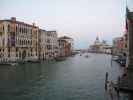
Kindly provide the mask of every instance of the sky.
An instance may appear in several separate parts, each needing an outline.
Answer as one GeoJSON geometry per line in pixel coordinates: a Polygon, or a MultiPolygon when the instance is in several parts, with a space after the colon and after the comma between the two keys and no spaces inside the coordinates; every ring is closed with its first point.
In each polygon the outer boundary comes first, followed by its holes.
{"type": "MultiPolygon", "coordinates": [[[[94,41],[97,35],[101,41],[104,40],[111,44],[113,38],[117,37],[122,36],[125,30],[124,26],[125,16],[125,8],[126,0],[0,0],[0,10],[1,14],[0,15],[0,19],[8,19],[11,17],[16,17],[18,21],[19,20],[31,24],[34,22],[40,27],[46,30],[55,30],[58,32],[58,36],[61,36],[66,35],[72,37],[74,40],[74,44],[75,48],[88,48],[94,41]]],[[[131,4],[130,7],[132,7],[131,4]]]]}

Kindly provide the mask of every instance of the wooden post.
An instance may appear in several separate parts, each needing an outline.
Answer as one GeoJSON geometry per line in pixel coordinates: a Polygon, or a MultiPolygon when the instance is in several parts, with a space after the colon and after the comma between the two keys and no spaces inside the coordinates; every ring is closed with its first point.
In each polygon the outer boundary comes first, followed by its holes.
{"type": "Polygon", "coordinates": [[[107,90],[108,86],[107,88],[108,80],[108,72],[106,72],[105,79],[105,90],[107,90]]]}
{"type": "Polygon", "coordinates": [[[119,88],[120,86],[120,75],[118,78],[116,91],[117,93],[117,99],[120,100],[119,88]]]}

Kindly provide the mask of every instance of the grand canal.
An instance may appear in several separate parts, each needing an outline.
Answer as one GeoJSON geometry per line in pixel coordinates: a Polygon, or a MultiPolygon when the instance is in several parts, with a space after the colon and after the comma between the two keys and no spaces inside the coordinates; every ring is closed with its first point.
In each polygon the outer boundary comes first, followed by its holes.
{"type": "Polygon", "coordinates": [[[120,74],[121,70],[120,66],[116,63],[114,62],[113,61],[111,65],[111,57],[110,55],[100,54],[88,54],[89,56],[87,59],[83,54],[82,56],[78,55],[77,55],[73,57],[70,57],[63,61],[49,61],[41,63],[37,63],[31,64],[29,63],[21,65],[13,66],[1,66],[0,64],[0,100],[108,100],[108,95],[105,91],[104,89],[105,73],[109,71],[110,80],[115,80],[118,75],[120,74]]]}

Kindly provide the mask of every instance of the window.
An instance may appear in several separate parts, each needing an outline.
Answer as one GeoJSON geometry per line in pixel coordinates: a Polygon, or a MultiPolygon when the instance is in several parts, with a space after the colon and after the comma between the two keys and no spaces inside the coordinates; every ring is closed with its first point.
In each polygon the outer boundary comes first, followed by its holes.
{"type": "Polygon", "coordinates": [[[3,27],[3,33],[4,31],[4,25],[3,27]]]}
{"type": "Polygon", "coordinates": [[[48,38],[47,43],[50,43],[50,40],[48,38]]]}
{"type": "Polygon", "coordinates": [[[10,32],[10,25],[8,23],[8,32],[10,32]]]}
{"type": "Polygon", "coordinates": [[[2,44],[4,47],[4,40],[3,38],[2,44]]]}
{"type": "Polygon", "coordinates": [[[16,25],[16,32],[18,32],[18,29],[16,25]]]}
{"type": "Polygon", "coordinates": [[[47,49],[49,50],[53,48],[52,47],[51,45],[47,45],[47,49]]]}
{"type": "Polygon", "coordinates": [[[18,48],[16,48],[16,52],[18,52],[18,48]]]}
{"type": "Polygon", "coordinates": [[[36,51],[36,55],[37,57],[37,53],[36,51]]]}
{"type": "Polygon", "coordinates": [[[21,41],[19,39],[19,45],[21,45],[21,41]]]}
{"type": "Polygon", "coordinates": [[[30,45],[30,41],[28,39],[28,45],[30,45]]]}
{"type": "Polygon", "coordinates": [[[28,30],[26,27],[26,32],[27,34],[28,30]]]}
{"type": "Polygon", "coordinates": [[[16,48],[16,57],[18,57],[18,48],[16,48]]]}
{"type": "Polygon", "coordinates": [[[32,29],[30,30],[31,32],[32,35],[32,29]]]}
{"type": "Polygon", "coordinates": [[[28,51],[28,56],[30,56],[30,53],[28,51]]]}
{"type": "Polygon", "coordinates": [[[16,51],[16,57],[18,57],[18,53],[16,51]]]}
{"type": "Polygon", "coordinates": [[[8,57],[10,57],[10,48],[8,48],[8,57]]]}
{"type": "Polygon", "coordinates": [[[24,40],[22,40],[22,45],[24,45],[24,40]]]}
{"type": "Polygon", "coordinates": [[[23,27],[22,29],[22,33],[25,33],[25,31],[23,27]]]}
{"type": "Polygon", "coordinates": [[[21,28],[20,26],[19,31],[21,34],[21,28]]]}

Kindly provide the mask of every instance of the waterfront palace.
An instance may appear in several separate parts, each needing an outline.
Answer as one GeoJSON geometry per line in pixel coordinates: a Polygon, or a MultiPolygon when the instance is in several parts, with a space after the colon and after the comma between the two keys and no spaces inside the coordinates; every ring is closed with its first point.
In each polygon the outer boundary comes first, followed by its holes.
{"type": "Polygon", "coordinates": [[[33,23],[32,25],[19,21],[17,21],[15,17],[10,18],[12,19],[4,20],[0,20],[0,61],[4,62],[13,61],[22,61],[22,60],[26,61],[35,60],[35,61],[39,59],[39,60],[52,59],[60,55],[59,51],[60,52],[57,33],[56,31],[48,31],[41,29],[33,23]]]}

